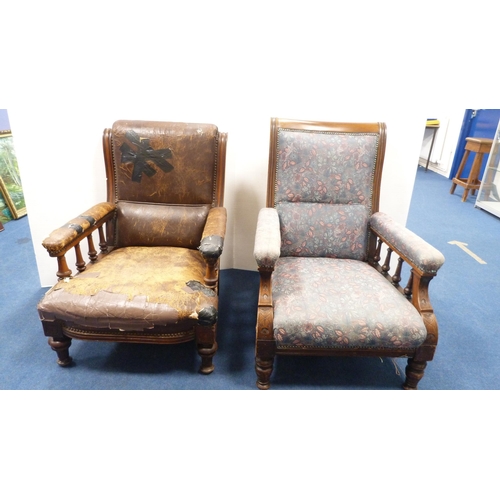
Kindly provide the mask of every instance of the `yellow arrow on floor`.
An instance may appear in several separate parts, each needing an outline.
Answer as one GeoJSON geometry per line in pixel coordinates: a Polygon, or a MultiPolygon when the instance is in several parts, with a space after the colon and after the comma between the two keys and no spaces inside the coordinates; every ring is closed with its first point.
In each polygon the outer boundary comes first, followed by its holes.
{"type": "Polygon", "coordinates": [[[487,264],[487,263],[467,248],[468,244],[463,242],[455,241],[450,241],[449,244],[456,245],[473,258],[478,262],[481,264],[487,264]]]}

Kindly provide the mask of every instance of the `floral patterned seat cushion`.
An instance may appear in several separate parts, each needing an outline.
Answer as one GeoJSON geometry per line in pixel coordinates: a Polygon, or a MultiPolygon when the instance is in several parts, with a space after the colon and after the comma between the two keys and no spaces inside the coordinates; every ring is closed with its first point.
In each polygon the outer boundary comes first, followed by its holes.
{"type": "Polygon", "coordinates": [[[420,315],[413,305],[370,265],[361,261],[346,259],[285,257],[278,259],[272,280],[274,308],[274,334],[278,348],[296,347],[301,348],[368,348],[407,349],[419,346],[426,339],[426,329],[420,315]]]}

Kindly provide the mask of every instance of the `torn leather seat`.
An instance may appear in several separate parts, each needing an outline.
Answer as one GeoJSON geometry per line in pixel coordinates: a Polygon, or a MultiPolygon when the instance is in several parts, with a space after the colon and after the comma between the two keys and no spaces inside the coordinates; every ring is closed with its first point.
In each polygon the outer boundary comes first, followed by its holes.
{"type": "Polygon", "coordinates": [[[54,231],[44,240],[43,245],[58,262],[58,281],[38,304],[38,312],[50,346],[57,352],[59,365],[70,365],[69,348],[73,339],[166,344],[195,340],[201,359],[201,373],[211,373],[214,368],[212,359],[217,349],[218,289],[219,260],[223,250],[227,216],[223,203],[226,134],[219,133],[215,125],[134,121],[116,121],[112,128],[104,130],[103,145],[106,166],[108,200],[98,204],[54,231]],[[77,273],[74,277],[66,259],[67,252],[73,249],[75,253],[77,273]],[[89,262],[82,257],[86,248],[89,262]]]}

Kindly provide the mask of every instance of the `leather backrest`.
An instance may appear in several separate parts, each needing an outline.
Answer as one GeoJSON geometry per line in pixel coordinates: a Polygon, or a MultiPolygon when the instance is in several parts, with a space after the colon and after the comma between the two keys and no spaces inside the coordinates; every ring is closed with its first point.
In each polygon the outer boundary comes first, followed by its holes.
{"type": "Polygon", "coordinates": [[[104,151],[107,164],[108,184],[108,201],[115,203],[117,207],[117,215],[108,232],[114,246],[147,245],[187,246],[195,249],[199,244],[209,208],[219,204],[218,194],[219,184],[219,134],[216,126],[207,124],[119,120],[114,123],[111,129],[105,130],[104,151]]]}
{"type": "Polygon", "coordinates": [[[115,238],[116,246],[171,246],[196,249],[200,243],[210,205],[172,205],[119,201],[117,205],[116,216],[116,231],[115,238]]]}
{"type": "Polygon", "coordinates": [[[373,211],[378,209],[378,201],[381,172],[385,147],[385,126],[381,124],[350,124],[315,122],[303,122],[273,119],[271,129],[270,165],[268,193],[268,206],[274,206],[279,213],[282,241],[281,256],[339,257],[366,260],[368,247],[368,220],[373,211]]]}

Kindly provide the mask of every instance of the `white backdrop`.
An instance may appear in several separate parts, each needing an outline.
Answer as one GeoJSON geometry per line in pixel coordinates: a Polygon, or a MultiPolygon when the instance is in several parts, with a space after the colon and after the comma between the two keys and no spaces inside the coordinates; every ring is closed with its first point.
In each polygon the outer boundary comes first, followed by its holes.
{"type": "Polygon", "coordinates": [[[439,33],[431,40],[425,37],[416,38],[419,23],[426,19],[425,9],[414,13],[410,26],[391,9],[393,2],[359,2],[338,8],[335,2],[256,1],[243,5],[236,2],[142,2],[113,1],[79,8],[51,0],[30,5],[28,16],[22,1],[2,8],[10,50],[4,56],[3,66],[11,68],[9,79],[2,79],[0,97],[8,110],[22,177],[41,284],[47,287],[55,282],[56,265],[40,244],[50,232],[94,204],[105,199],[105,178],[101,147],[102,131],[117,119],[211,122],[229,134],[225,198],[230,220],[222,263],[223,268],[256,269],[252,254],[257,213],[265,203],[270,117],[277,117],[333,121],[386,121],[389,130],[380,208],[404,224],[406,220],[427,116],[439,101],[440,109],[449,104],[465,110],[467,97],[484,88],[485,82],[461,82],[452,71],[460,66],[468,46],[458,37],[453,45],[439,33]],[[424,58],[429,81],[416,76],[416,68],[424,58]]]}

